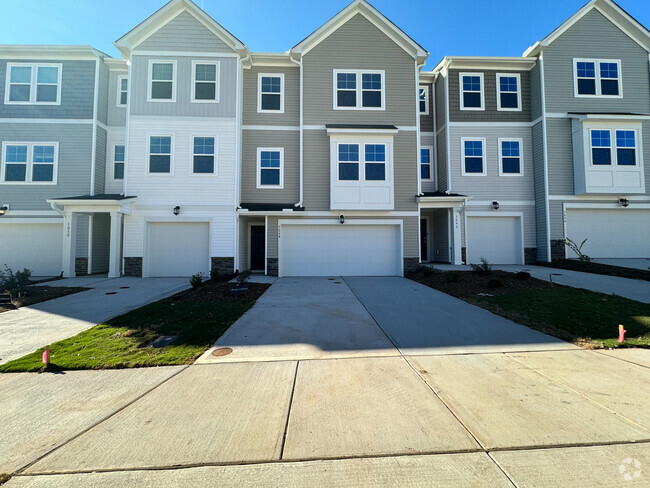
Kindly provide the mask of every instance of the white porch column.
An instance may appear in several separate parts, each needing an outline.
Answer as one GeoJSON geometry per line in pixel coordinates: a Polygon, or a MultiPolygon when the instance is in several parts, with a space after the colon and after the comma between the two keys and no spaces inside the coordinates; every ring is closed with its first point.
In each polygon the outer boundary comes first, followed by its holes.
{"type": "Polygon", "coordinates": [[[76,218],[78,214],[71,212],[66,212],[64,215],[63,250],[62,264],[64,277],[75,277],[76,240],[77,224],[76,218]]]}
{"type": "Polygon", "coordinates": [[[452,263],[456,265],[462,264],[462,253],[461,230],[461,222],[462,216],[460,208],[453,208],[451,213],[453,234],[452,237],[452,263]]]}
{"type": "Polygon", "coordinates": [[[108,278],[115,278],[120,276],[121,262],[121,244],[122,222],[122,213],[118,212],[110,212],[110,234],[109,267],[108,278]]]}

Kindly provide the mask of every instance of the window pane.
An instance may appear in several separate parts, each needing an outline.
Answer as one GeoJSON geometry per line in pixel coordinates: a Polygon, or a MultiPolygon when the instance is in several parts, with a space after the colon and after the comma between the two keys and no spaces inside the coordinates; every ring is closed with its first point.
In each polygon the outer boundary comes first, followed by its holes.
{"type": "Polygon", "coordinates": [[[37,101],[50,102],[57,102],[57,85],[37,85],[37,101]]]}
{"type": "Polygon", "coordinates": [[[520,156],[520,150],[518,141],[502,141],[502,157],[516,157],[520,156]]]}
{"type": "Polygon", "coordinates": [[[261,98],[262,110],[280,110],[281,106],[281,94],[262,94],[261,98]]]}
{"type": "Polygon", "coordinates": [[[272,185],[279,186],[280,182],[280,173],[279,169],[261,169],[261,185],[272,185]]]}
{"type": "Polygon", "coordinates": [[[583,77],[590,78],[595,78],[595,63],[591,62],[577,62],[577,76],[581,78],[583,77]]]}
{"type": "Polygon", "coordinates": [[[592,130],[591,132],[592,146],[597,147],[611,147],[611,143],[610,132],[609,130],[592,130]]]}
{"type": "Polygon", "coordinates": [[[171,154],[171,137],[167,136],[152,136],[150,140],[150,152],[156,154],[161,154],[159,153],[167,154],[171,154]]]}
{"type": "Polygon", "coordinates": [[[505,158],[504,156],[502,164],[503,164],[502,172],[508,174],[516,174],[520,173],[520,158],[505,158]]]}
{"type": "Polygon", "coordinates": [[[463,91],[480,91],[481,89],[480,76],[463,76],[463,91]]]}
{"type": "Polygon", "coordinates": [[[481,100],[480,93],[467,93],[467,92],[463,94],[464,107],[475,108],[481,108],[481,100]]]}
{"type": "Polygon", "coordinates": [[[30,97],[30,85],[11,85],[10,90],[9,101],[29,101],[30,97]]]}
{"type": "Polygon", "coordinates": [[[430,179],[430,166],[427,164],[422,164],[421,167],[421,178],[424,179],[430,179]]]}
{"type": "Polygon", "coordinates": [[[385,181],[385,163],[366,163],[365,168],[365,179],[368,181],[385,181]]]}
{"type": "Polygon", "coordinates": [[[15,66],[11,68],[10,81],[12,83],[31,83],[31,67],[21,67],[15,66]]]}
{"type": "Polygon", "coordinates": [[[601,94],[604,95],[616,96],[619,95],[618,80],[601,80],[601,94]]]}
{"type": "Polygon", "coordinates": [[[150,166],[149,171],[152,173],[170,173],[170,155],[150,155],[150,166]]]}
{"type": "Polygon", "coordinates": [[[353,90],[356,89],[356,73],[337,73],[337,89],[349,89],[353,90]]]}
{"type": "Polygon", "coordinates": [[[362,107],[381,107],[381,91],[363,91],[362,96],[362,107]]]}
{"type": "Polygon", "coordinates": [[[193,171],[195,173],[214,173],[214,156],[194,156],[194,160],[193,171]]]}
{"type": "Polygon", "coordinates": [[[359,161],[359,144],[339,144],[338,149],[339,155],[338,160],[343,162],[352,161],[359,161]]]}
{"type": "Polygon", "coordinates": [[[421,160],[420,158],[421,163],[426,164],[428,164],[430,161],[430,156],[429,149],[421,149],[421,160]]]}
{"type": "Polygon", "coordinates": [[[121,92],[120,97],[120,104],[122,105],[126,105],[127,103],[127,92],[121,92]]]}
{"type": "Polygon", "coordinates": [[[500,97],[501,101],[501,108],[518,108],[518,98],[516,93],[501,93],[500,97]]]}
{"type": "Polygon", "coordinates": [[[422,113],[426,112],[426,102],[421,100],[419,103],[419,111],[422,113]]]}
{"type": "Polygon", "coordinates": [[[58,83],[58,67],[39,67],[37,73],[37,83],[58,83]]]}
{"type": "Polygon", "coordinates": [[[276,151],[262,151],[260,155],[260,164],[262,168],[280,168],[280,152],[276,151]]]}
{"type": "Polygon", "coordinates": [[[121,145],[117,145],[116,147],[115,145],[115,151],[114,160],[117,162],[123,162],[125,159],[125,146],[121,145]]]}
{"type": "Polygon", "coordinates": [[[23,163],[27,161],[27,146],[6,146],[6,163],[22,162],[23,163]]]}
{"type": "Polygon", "coordinates": [[[596,83],[594,79],[578,79],[578,94],[585,95],[596,95],[596,83]]]}
{"type": "Polygon", "coordinates": [[[478,141],[464,141],[465,156],[483,156],[483,145],[482,141],[478,140],[478,141]]]}
{"type": "Polygon", "coordinates": [[[26,173],[26,164],[5,164],[5,181],[25,181],[26,173]]]}
{"type": "Polygon", "coordinates": [[[152,82],[152,99],[172,99],[172,82],[152,82]]]}
{"type": "Polygon", "coordinates": [[[281,81],[280,77],[262,77],[262,85],[261,89],[263,93],[281,93],[281,81]]]}
{"type": "Polygon", "coordinates": [[[362,74],[362,88],[365,90],[381,90],[381,74],[371,74],[365,73],[367,74],[362,74]]]}
{"type": "Polygon", "coordinates": [[[635,131],[617,130],[616,133],[616,143],[617,147],[636,147],[635,140],[635,131]]]}
{"type": "Polygon", "coordinates": [[[419,91],[419,99],[423,101],[426,99],[426,89],[424,88],[420,88],[419,91]]]}
{"type": "Polygon", "coordinates": [[[153,63],[152,68],[152,80],[158,80],[171,81],[173,78],[173,65],[170,63],[153,63]]]}
{"type": "Polygon", "coordinates": [[[32,181],[44,182],[53,181],[53,170],[54,166],[51,164],[35,164],[33,167],[32,181]]]}
{"type": "Polygon", "coordinates": [[[601,78],[618,78],[618,65],[615,63],[600,63],[600,72],[601,78]]]}
{"type": "Polygon", "coordinates": [[[337,106],[342,107],[356,107],[356,92],[352,91],[337,91],[337,106]]]}
{"type": "Polygon", "coordinates": [[[365,144],[365,160],[371,162],[369,161],[385,162],[385,145],[381,144],[365,144]]]}
{"type": "Polygon", "coordinates": [[[465,157],[465,173],[482,173],[482,158],[476,157],[465,157]]]}
{"type": "Polygon", "coordinates": [[[120,80],[120,88],[122,91],[126,91],[128,88],[128,79],[124,78],[120,80]]]}
{"type": "Polygon", "coordinates": [[[54,163],[54,146],[34,146],[33,151],[33,162],[38,163],[54,163]]]}
{"type": "Polygon", "coordinates": [[[195,81],[216,81],[216,65],[197,64],[195,67],[196,71],[195,76],[195,81]]]}
{"type": "Polygon", "coordinates": [[[214,137],[194,137],[194,154],[210,155],[214,154],[214,137]]]}
{"type": "Polygon", "coordinates": [[[518,92],[517,81],[517,77],[500,77],[499,81],[500,83],[500,92],[518,92]]]}
{"type": "Polygon", "coordinates": [[[611,165],[611,153],[610,149],[606,148],[592,148],[593,162],[594,165],[611,165]]]}
{"type": "Polygon", "coordinates": [[[120,180],[124,178],[124,163],[115,163],[114,168],[114,179],[120,179],[120,180]]]}
{"type": "Polygon", "coordinates": [[[359,170],[358,163],[339,163],[339,180],[355,180],[355,181],[359,179],[359,170]]]}
{"type": "Polygon", "coordinates": [[[635,149],[622,149],[618,148],[617,151],[617,161],[618,165],[632,166],[636,165],[636,153],[635,149]]]}
{"type": "Polygon", "coordinates": [[[216,100],[216,83],[195,83],[195,100],[216,100]]]}

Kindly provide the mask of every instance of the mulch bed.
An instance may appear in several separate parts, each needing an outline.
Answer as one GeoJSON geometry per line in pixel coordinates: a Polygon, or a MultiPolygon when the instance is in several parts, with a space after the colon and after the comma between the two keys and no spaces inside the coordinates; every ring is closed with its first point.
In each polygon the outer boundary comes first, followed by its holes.
{"type": "Polygon", "coordinates": [[[650,270],[635,269],[609,265],[605,264],[591,262],[587,264],[583,264],[575,260],[560,260],[549,263],[547,262],[539,262],[535,265],[590,273],[634,279],[650,281],[650,270]]]}
{"type": "Polygon", "coordinates": [[[88,288],[78,287],[59,287],[37,286],[28,287],[26,296],[14,299],[11,304],[0,304],[0,313],[26,306],[35,304],[76,293],[88,290],[88,288]]]}
{"type": "Polygon", "coordinates": [[[165,301],[176,302],[203,302],[221,300],[257,300],[270,286],[270,284],[252,283],[248,283],[249,290],[246,294],[238,295],[231,295],[230,291],[231,283],[224,281],[216,281],[210,280],[202,283],[198,288],[194,288],[183,291],[166,299],[165,301]]]}

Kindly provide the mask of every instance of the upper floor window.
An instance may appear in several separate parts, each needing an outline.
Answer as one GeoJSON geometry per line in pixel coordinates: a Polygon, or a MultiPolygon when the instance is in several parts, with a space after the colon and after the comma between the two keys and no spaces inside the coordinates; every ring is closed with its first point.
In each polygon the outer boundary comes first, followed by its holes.
{"type": "Polygon", "coordinates": [[[617,164],[625,166],[634,166],[637,164],[637,160],[636,153],[637,155],[636,140],[636,131],[632,130],[616,130],[616,142],[617,164]]]}
{"type": "Polygon", "coordinates": [[[485,138],[473,139],[461,138],[462,158],[462,175],[486,175],[485,154],[485,138]]]}
{"type": "Polygon", "coordinates": [[[597,165],[611,165],[612,161],[610,130],[591,130],[591,144],[592,164],[597,165]]]}
{"type": "Polygon", "coordinates": [[[58,149],[58,143],[8,143],[3,143],[2,162],[0,177],[0,182],[8,184],[56,184],[58,149]]]}
{"type": "Polygon", "coordinates": [[[284,148],[258,148],[257,153],[257,188],[283,188],[283,172],[284,148]]]}
{"type": "Polygon", "coordinates": [[[204,62],[192,61],[192,102],[212,102],[214,103],[219,101],[219,75],[220,67],[218,62],[208,63],[204,62]]]}
{"type": "Polygon", "coordinates": [[[193,137],[193,150],[192,173],[195,174],[216,174],[215,153],[215,137],[193,137]]]}
{"type": "Polygon", "coordinates": [[[419,93],[418,97],[419,101],[419,110],[420,114],[425,115],[429,113],[429,86],[419,86],[419,93]]]}
{"type": "Polygon", "coordinates": [[[171,102],[175,101],[176,95],[176,61],[159,61],[149,60],[149,82],[148,101],[165,102],[171,102]]]}
{"type": "Polygon", "coordinates": [[[128,80],[127,76],[118,76],[117,103],[118,106],[127,106],[128,88],[128,80]]]}
{"type": "Polygon", "coordinates": [[[172,136],[150,136],[149,145],[149,173],[154,173],[171,174],[171,170],[172,136]]]}
{"type": "Polygon", "coordinates": [[[620,60],[602,60],[574,59],[574,93],[576,97],[586,96],[618,97],[622,96],[621,76],[621,64],[620,60]]]}
{"type": "Polygon", "coordinates": [[[284,74],[270,74],[258,73],[258,113],[284,113],[284,74]]]}
{"type": "Polygon", "coordinates": [[[522,139],[499,139],[499,145],[500,175],[523,175],[522,158],[522,139]]]}
{"type": "Polygon", "coordinates": [[[334,109],[384,110],[385,103],[384,71],[344,70],[334,70],[334,109]]]}
{"type": "Polygon", "coordinates": [[[591,159],[592,165],[605,166],[617,165],[618,166],[636,166],[638,149],[637,146],[637,134],[636,130],[614,129],[593,129],[590,131],[591,151],[591,159]],[[615,147],[611,144],[615,141],[615,147]]]}
{"type": "Polygon", "coordinates": [[[497,109],[501,111],[521,111],[521,91],[520,74],[497,74],[497,109]]]}
{"type": "Polygon", "coordinates": [[[113,179],[118,180],[124,179],[125,152],[125,145],[115,145],[114,149],[113,170],[113,179]]]}
{"type": "Polygon", "coordinates": [[[7,72],[5,88],[5,104],[30,104],[59,105],[61,96],[62,64],[22,63],[7,63],[7,72]]]}
{"type": "Polygon", "coordinates": [[[386,181],[387,167],[387,151],[386,144],[338,144],[337,154],[338,176],[338,181],[386,181]]]}
{"type": "Polygon", "coordinates": [[[484,81],[483,73],[460,73],[460,88],[461,92],[460,99],[460,110],[484,110],[484,81]]]}
{"type": "Polygon", "coordinates": [[[432,179],[433,176],[431,158],[431,148],[427,148],[423,147],[420,151],[420,175],[421,179],[426,180],[432,179]]]}

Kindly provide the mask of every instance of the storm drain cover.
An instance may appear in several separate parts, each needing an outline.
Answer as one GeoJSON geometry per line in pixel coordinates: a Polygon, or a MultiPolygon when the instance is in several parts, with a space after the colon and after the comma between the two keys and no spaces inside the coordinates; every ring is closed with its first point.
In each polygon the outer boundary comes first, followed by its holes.
{"type": "Polygon", "coordinates": [[[232,348],[226,347],[221,347],[223,348],[218,348],[214,350],[211,354],[218,357],[227,355],[231,353],[233,351],[232,348]]]}
{"type": "Polygon", "coordinates": [[[107,292],[104,294],[109,295],[113,295],[118,293],[116,292],[112,291],[114,292],[107,292]]]}

